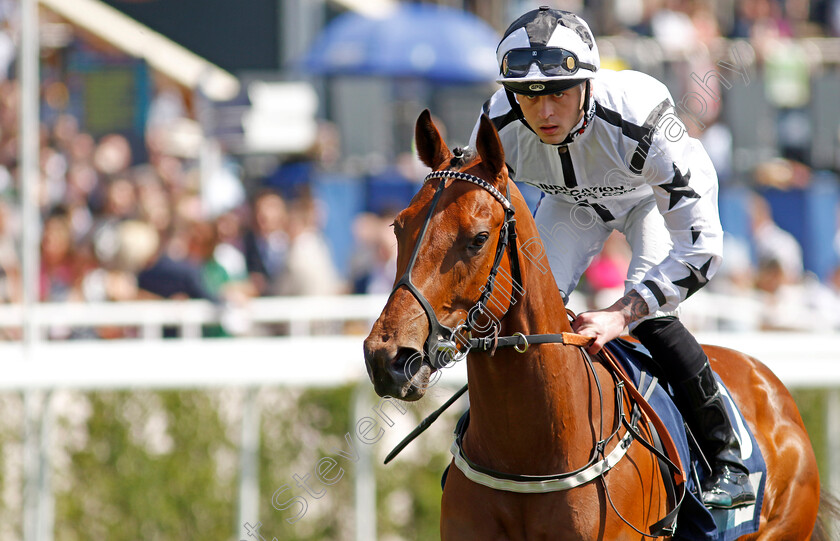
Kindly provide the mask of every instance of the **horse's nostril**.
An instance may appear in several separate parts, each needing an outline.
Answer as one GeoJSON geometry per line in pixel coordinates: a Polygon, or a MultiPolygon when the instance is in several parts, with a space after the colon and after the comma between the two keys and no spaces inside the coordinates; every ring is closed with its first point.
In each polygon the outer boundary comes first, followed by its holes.
{"type": "Polygon", "coordinates": [[[394,372],[404,373],[408,379],[421,366],[422,362],[422,353],[412,348],[404,347],[400,347],[392,364],[394,372]]]}

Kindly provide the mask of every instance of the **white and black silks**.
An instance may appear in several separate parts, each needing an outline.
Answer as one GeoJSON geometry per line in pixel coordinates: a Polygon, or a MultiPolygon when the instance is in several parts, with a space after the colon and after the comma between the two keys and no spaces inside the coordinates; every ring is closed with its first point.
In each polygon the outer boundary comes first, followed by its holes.
{"type": "MultiPolygon", "coordinates": [[[[624,232],[641,207],[655,208],[664,220],[664,227],[648,228],[646,234],[658,236],[671,245],[646,266],[640,276],[628,276],[628,289],[636,289],[647,303],[651,314],[673,312],[683,300],[705,285],[720,266],[723,242],[723,235],[717,206],[718,180],[712,163],[699,141],[691,137],[675,112],[674,101],[666,87],[654,78],[639,72],[599,69],[587,89],[586,114],[567,139],[559,145],[544,144],[525,122],[514,95],[501,88],[482,106],[499,132],[510,175],[516,181],[538,187],[544,194],[537,216],[542,212],[571,208],[588,211],[594,222],[558,216],[555,222],[565,228],[578,224],[580,229],[618,229],[624,232]],[[552,206],[546,199],[558,202],[552,206]]],[[[556,244],[544,240],[546,252],[559,285],[561,280],[553,260],[572,260],[578,268],[568,271],[570,288],[563,291],[568,294],[591,260],[592,246],[562,245],[563,253],[554,253],[556,244]]],[[[477,123],[471,138],[471,145],[475,144],[477,123]]],[[[596,236],[595,243],[604,241],[596,236]]]]}

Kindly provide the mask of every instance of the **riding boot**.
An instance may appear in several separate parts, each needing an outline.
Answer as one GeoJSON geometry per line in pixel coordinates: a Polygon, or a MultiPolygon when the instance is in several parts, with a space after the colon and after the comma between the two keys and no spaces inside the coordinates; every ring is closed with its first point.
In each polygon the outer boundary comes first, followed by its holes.
{"type": "Polygon", "coordinates": [[[707,507],[724,508],[740,507],[755,501],[755,494],[740,455],[740,446],[706,355],[697,341],[678,319],[671,315],[642,321],[632,332],[651,353],[656,369],[675,389],[675,401],[713,469],[702,484],[703,502],[707,507]]]}
{"type": "Polygon", "coordinates": [[[725,406],[723,397],[707,361],[702,370],[694,377],[678,384],[678,390],[685,401],[689,426],[697,439],[702,451],[709,461],[712,468],[711,475],[707,476],[701,485],[703,502],[707,507],[729,509],[755,503],[756,496],[748,475],[748,471],[741,458],[740,444],[725,406]]]}

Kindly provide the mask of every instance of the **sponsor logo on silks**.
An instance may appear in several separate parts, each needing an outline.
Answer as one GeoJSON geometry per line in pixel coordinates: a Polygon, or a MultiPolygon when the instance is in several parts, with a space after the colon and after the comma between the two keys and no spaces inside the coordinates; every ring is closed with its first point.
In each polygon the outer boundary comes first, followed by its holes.
{"type": "Polygon", "coordinates": [[[629,186],[600,186],[576,187],[569,187],[550,184],[529,182],[525,181],[527,183],[538,188],[545,193],[554,195],[561,194],[570,197],[576,202],[580,202],[590,198],[595,199],[601,199],[611,197],[617,197],[635,191],[637,187],[629,186]]]}
{"type": "Polygon", "coordinates": [[[534,83],[529,86],[529,90],[537,92],[541,91],[545,89],[545,85],[540,83],[534,83]]]}

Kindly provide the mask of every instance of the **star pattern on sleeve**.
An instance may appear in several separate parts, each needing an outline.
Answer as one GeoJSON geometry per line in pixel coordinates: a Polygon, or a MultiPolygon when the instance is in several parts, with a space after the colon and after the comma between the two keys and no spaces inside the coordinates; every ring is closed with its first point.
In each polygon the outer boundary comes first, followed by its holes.
{"type": "Polygon", "coordinates": [[[695,226],[691,226],[690,230],[691,232],[692,240],[692,244],[696,243],[701,234],[701,230],[697,229],[695,226]]]}
{"type": "Polygon", "coordinates": [[[707,276],[713,258],[710,257],[703,266],[699,268],[695,267],[689,263],[683,262],[689,271],[688,276],[679,280],[672,282],[676,285],[687,289],[686,299],[691,296],[707,283],[709,280],[707,276]]]}
{"type": "Polygon", "coordinates": [[[684,176],[675,163],[673,164],[674,175],[672,182],[668,184],[663,184],[660,187],[670,194],[669,210],[673,209],[676,204],[684,197],[693,198],[700,198],[700,195],[695,192],[692,188],[688,186],[688,182],[692,174],[689,169],[684,176]]]}

